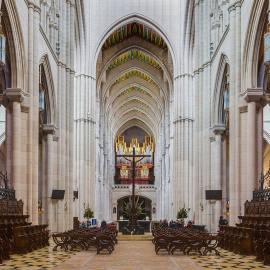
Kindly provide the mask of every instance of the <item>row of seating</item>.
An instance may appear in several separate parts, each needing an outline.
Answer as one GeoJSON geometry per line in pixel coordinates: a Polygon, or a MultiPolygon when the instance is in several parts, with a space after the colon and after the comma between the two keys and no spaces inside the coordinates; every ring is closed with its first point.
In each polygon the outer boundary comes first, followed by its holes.
{"type": "Polygon", "coordinates": [[[244,227],[260,229],[266,229],[266,230],[270,229],[270,217],[264,217],[244,216],[238,216],[238,218],[242,221],[239,223],[234,224],[238,227],[244,227]]]}
{"type": "Polygon", "coordinates": [[[1,199],[0,202],[0,216],[22,216],[23,214],[23,202],[22,200],[6,199],[1,199]]]}
{"type": "Polygon", "coordinates": [[[1,223],[0,226],[0,239],[3,245],[0,245],[1,255],[0,261],[5,260],[10,260],[10,255],[15,254],[26,254],[33,251],[39,249],[37,248],[42,248],[49,245],[49,236],[46,230],[47,225],[33,225],[19,226],[11,227],[10,224],[5,224],[1,223]],[[12,236],[8,233],[8,229],[12,232],[12,236]]]}
{"type": "Polygon", "coordinates": [[[270,200],[264,201],[255,201],[251,200],[253,201],[246,201],[244,205],[245,212],[244,215],[247,216],[264,217],[270,217],[270,200]]]}
{"type": "Polygon", "coordinates": [[[219,246],[222,248],[235,253],[243,255],[256,255],[256,261],[262,261],[266,265],[270,265],[270,207],[270,201],[252,201],[250,202],[246,201],[245,206],[245,216],[238,216],[241,222],[236,224],[236,226],[229,226],[221,225],[219,234],[220,240],[219,246]]]}
{"type": "Polygon", "coordinates": [[[47,230],[46,232],[47,225],[30,225],[26,226],[22,226],[16,227],[14,229],[14,248],[13,246],[14,253],[19,254],[26,254],[33,251],[44,247],[49,246],[49,235],[47,230]]]}
{"type": "Polygon", "coordinates": [[[47,230],[46,232],[47,225],[32,225],[26,220],[31,216],[27,215],[23,215],[23,201],[14,199],[15,198],[11,196],[0,200],[0,264],[4,260],[8,260],[11,258],[10,255],[15,254],[25,254],[34,250],[44,247],[49,244],[49,236],[47,230]]]}
{"type": "Polygon", "coordinates": [[[174,254],[175,250],[180,250],[185,255],[189,255],[190,251],[194,251],[201,255],[207,255],[209,251],[211,253],[214,251],[217,255],[221,255],[217,249],[219,238],[218,236],[210,235],[209,233],[203,232],[190,228],[160,228],[152,231],[153,238],[153,242],[155,245],[155,250],[157,255],[159,250],[164,249],[170,254],[174,254]]]}
{"type": "Polygon", "coordinates": [[[113,229],[109,229],[105,227],[103,228],[77,228],[63,233],[53,234],[52,237],[55,244],[56,244],[53,250],[56,251],[58,247],[64,251],[71,250],[78,247],[82,250],[87,250],[91,247],[94,247],[97,251],[97,255],[103,250],[107,250],[111,254],[114,249],[114,245],[118,243],[117,239],[118,231],[113,229]]]}
{"type": "Polygon", "coordinates": [[[221,225],[219,234],[220,240],[219,246],[224,249],[238,254],[245,255],[252,255],[253,253],[253,228],[237,227],[221,225]]]}

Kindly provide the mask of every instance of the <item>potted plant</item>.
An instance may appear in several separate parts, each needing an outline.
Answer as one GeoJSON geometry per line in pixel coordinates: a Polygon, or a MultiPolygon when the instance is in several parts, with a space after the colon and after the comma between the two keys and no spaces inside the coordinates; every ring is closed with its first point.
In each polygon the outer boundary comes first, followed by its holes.
{"type": "MultiPolygon", "coordinates": [[[[142,208],[143,200],[140,204],[139,201],[139,196],[138,196],[136,201],[135,202],[135,207],[137,215],[137,216],[144,215],[146,214],[141,212],[145,209],[142,208]]],[[[131,197],[130,197],[128,202],[126,203],[125,204],[125,208],[123,212],[124,212],[128,219],[131,213],[132,203],[131,197]]]]}
{"type": "Polygon", "coordinates": [[[186,209],[184,207],[178,211],[177,214],[177,219],[181,219],[181,222],[184,223],[184,219],[188,217],[188,213],[186,209]]]}
{"type": "Polygon", "coordinates": [[[87,220],[87,228],[89,225],[89,219],[93,218],[94,216],[94,210],[93,212],[89,206],[89,205],[88,203],[87,208],[84,209],[84,218],[88,219],[87,220]]]}

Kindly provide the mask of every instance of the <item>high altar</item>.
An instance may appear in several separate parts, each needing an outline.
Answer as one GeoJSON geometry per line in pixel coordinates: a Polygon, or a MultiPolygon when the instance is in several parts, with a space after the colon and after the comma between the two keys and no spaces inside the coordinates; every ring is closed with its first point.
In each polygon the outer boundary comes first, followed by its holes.
{"type": "MultiPolygon", "coordinates": [[[[142,146],[137,142],[137,138],[132,138],[132,142],[131,142],[129,147],[127,147],[123,136],[118,136],[118,140],[116,143],[116,151],[115,155],[124,155],[131,154],[134,146],[135,148],[135,155],[151,155],[151,157],[144,158],[136,164],[135,179],[135,184],[154,184],[155,177],[154,176],[154,144],[152,140],[151,136],[145,136],[145,140],[142,145],[142,146]]],[[[123,157],[115,157],[115,166],[116,170],[115,177],[115,184],[132,184],[132,180],[131,171],[132,170],[130,162],[123,157]]],[[[137,161],[140,158],[136,158],[137,161]]]]}

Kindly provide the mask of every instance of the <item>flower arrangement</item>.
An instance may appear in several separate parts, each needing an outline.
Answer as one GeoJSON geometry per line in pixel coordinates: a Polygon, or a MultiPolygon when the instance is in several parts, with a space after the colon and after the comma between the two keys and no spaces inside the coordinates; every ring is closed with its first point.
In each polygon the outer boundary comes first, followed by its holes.
{"type": "Polygon", "coordinates": [[[94,210],[93,212],[89,206],[89,203],[87,207],[87,208],[84,209],[84,218],[89,219],[93,218],[94,216],[94,210]]]}
{"type": "Polygon", "coordinates": [[[186,209],[183,207],[183,208],[179,210],[181,211],[178,211],[177,215],[177,219],[181,219],[181,220],[188,217],[188,213],[186,209]]]}
{"type": "MultiPolygon", "coordinates": [[[[143,200],[140,204],[139,201],[139,196],[138,196],[136,201],[135,202],[135,207],[137,215],[138,216],[146,214],[141,212],[145,209],[142,208],[143,200]]],[[[128,218],[129,218],[130,214],[131,214],[132,202],[131,197],[130,197],[128,202],[126,203],[125,204],[125,210],[123,211],[128,218]]]]}

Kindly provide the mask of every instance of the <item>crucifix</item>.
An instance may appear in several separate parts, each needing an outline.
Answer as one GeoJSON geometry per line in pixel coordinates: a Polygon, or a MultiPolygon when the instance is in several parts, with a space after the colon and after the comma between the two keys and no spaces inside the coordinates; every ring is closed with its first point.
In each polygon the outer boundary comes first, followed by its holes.
{"type": "Polygon", "coordinates": [[[127,161],[132,162],[132,169],[133,167],[132,174],[132,203],[131,214],[130,214],[128,227],[133,230],[139,228],[139,225],[137,221],[137,215],[135,207],[135,171],[136,163],[140,162],[143,158],[147,157],[151,157],[151,155],[135,155],[135,147],[133,147],[133,154],[131,155],[116,155],[116,159],[118,157],[124,157],[127,161]],[[140,158],[140,159],[136,161],[136,157],[140,158]],[[128,157],[132,158],[132,160],[128,159],[128,157]]]}

